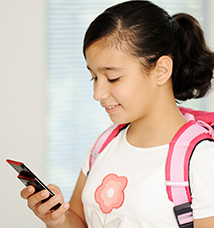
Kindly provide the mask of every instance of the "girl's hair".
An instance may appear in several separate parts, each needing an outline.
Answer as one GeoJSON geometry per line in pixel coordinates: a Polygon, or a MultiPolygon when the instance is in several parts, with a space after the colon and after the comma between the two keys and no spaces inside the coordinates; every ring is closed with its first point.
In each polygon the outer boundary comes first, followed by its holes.
{"type": "Polygon", "coordinates": [[[129,1],[118,4],[107,9],[94,20],[90,25],[85,35],[83,49],[84,55],[87,48],[95,42],[100,41],[102,45],[109,47],[113,46],[127,52],[133,56],[139,58],[145,69],[148,71],[154,67],[157,61],[161,56],[166,55],[170,56],[173,61],[172,83],[173,87],[174,95],[177,100],[184,100],[203,97],[207,92],[211,86],[211,80],[213,76],[214,62],[214,54],[206,45],[203,32],[197,20],[193,17],[187,14],[181,13],[175,15],[171,17],[166,11],[154,4],[148,1],[139,0],[137,1],[129,1]]]}

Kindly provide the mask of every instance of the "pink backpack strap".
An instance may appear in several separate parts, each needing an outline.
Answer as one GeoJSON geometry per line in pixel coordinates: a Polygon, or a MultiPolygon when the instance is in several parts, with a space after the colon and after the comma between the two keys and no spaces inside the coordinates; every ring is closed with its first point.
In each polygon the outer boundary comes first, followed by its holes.
{"type": "Polygon", "coordinates": [[[200,121],[197,123],[191,119],[190,121],[180,128],[170,143],[169,148],[165,171],[166,179],[166,183],[167,193],[169,198],[175,205],[174,210],[180,228],[181,227],[193,227],[192,222],[193,221],[192,212],[190,204],[192,201],[191,194],[189,186],[189,161],[196,145],[203,140],[207,139],[212,140],[211,134],[213,133],[212,128],[207,124],[200,121]]]}
{"type": "Polygon", "coordinates": [[[213,127],[214,127],[214,112],[210,112],[195,110],[192,109],[179,106],[179,107],[180,112],[184,115],[186,114],[190,114],[194,116],[195,121],[198,121],[199,120],[204,122],[213,127]]]}
{"type": "Polygon", "coordinates": [[[98,155],[99,154],[103,151],[106,146],[117,136],[120,131],[121,130],[127,126],[127,124],[114,124],[114,125],[105,131],[98,139],[94,145],[93,149],[91,151],[89,163],[89,169],[90,171],[98,155]]]}

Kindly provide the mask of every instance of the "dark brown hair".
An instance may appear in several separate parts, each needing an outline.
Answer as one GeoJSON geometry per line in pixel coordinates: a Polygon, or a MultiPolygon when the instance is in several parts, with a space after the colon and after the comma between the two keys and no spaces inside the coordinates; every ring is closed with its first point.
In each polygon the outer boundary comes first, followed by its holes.
{"type": "Polygon", "coordinates": [[[138,0],[140,1],[129,1],[118,4],[107,9],[92,22],[85,34],[83,50],[84,54],[86,49],[95,42],[105,38],[108,45],[113,45],[118,47],[135,57],[139,58],[146,70],[149,70],[155,66],[156,62],[161,56],[166,55],[170,56],[173,61],[173,65],[172,82],[175,99],[180,100],[184,100],[203,97],[207,92],[211,86],[211,80],[213,76],[214,62],[214,54],[206,45],[203,32],[197,20],[192,16],[183,13],[177,14],[171,17],[166,11],[154,4],[148,1],[138,0]]]}

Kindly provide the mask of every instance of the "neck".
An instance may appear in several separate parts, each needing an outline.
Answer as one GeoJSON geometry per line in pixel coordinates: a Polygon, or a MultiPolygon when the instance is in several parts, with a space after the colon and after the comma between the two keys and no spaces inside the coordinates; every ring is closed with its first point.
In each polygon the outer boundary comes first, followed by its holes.
{"type": "Polygon", "coordinates": [[[170,142],[176,133],[187,121],[180,112],[176,104],[170,107],[157,109],[155,111],[151,111],[148,115],[141,119],[135,121],[131,123],[129,129],[127,133],[127,141],[132,145],[138,147],[146,148],[158,146],[170,143],[170,142]]]}

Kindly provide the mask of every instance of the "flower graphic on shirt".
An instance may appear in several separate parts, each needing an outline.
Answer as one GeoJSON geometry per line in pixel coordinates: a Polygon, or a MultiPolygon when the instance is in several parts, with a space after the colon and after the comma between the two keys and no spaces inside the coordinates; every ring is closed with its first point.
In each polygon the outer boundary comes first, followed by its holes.
{"type": "Polygon", "coordinates": [[[114,209],[117,209],[121,207],[124,201],[125,197],[124,190],[126,187],[128,182],[126,177],[122,176],[119,177],[115,174],[108,174],[103,180],[101,185],[96,189],[95,194],[95,199],[103,213],[108,214],[114,209]]]}

